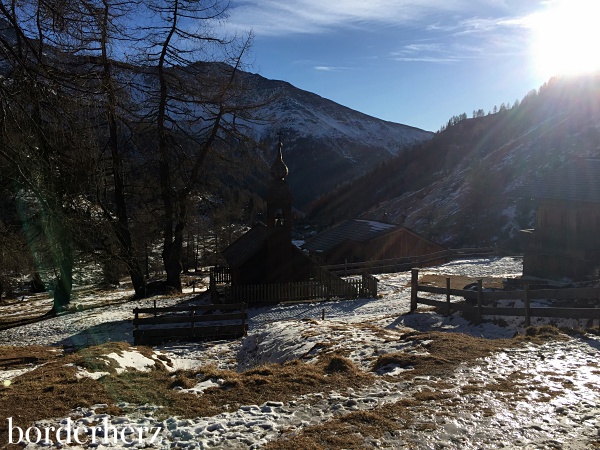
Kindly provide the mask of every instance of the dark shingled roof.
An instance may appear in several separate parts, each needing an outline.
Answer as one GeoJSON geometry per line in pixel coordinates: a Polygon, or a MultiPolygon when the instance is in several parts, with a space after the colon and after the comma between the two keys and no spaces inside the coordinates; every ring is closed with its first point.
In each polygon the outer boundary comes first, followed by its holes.
{"type": "Polygon", "coordinates": [[[326,252],[336,247],[346,241],[364,242],[401,228],[396,225],[373,221],[357,219],[351,219],[321,233],[306,241],[302,246],[304,249],[315,252],[319,251],[326,252]]]}
{"type": "Polygon", "coordinates": [[[600,203],[600,159],[584,158],[579,158],[574,161],[568,163],[556,169],[545,177],[533,183],[530,191],[532,198],[600,203]]]}
{"type": "Polygon", "coordinates": [[[261,223],[257,223],[248,231],[241,236],[227,247],[221,253],[231,268],[238,268],[259,251],[261,247],[265,244],[267,236],[267,226],[261,223]]]}

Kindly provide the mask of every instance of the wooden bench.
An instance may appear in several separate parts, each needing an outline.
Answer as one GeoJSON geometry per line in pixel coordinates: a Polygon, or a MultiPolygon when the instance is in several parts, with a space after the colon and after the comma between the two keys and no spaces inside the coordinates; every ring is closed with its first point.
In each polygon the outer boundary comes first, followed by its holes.
{"type": "Polygon", "coordinates": [[[134,344],[156,344],[174,340],[195,341],[215,339],[234,338],[244,336],[248,330],[246,306],[244,302],[239,304],[217,305],[213,304],[197,306],[146,308],[135,308],[133,324],[134,328],[134,344]]]}

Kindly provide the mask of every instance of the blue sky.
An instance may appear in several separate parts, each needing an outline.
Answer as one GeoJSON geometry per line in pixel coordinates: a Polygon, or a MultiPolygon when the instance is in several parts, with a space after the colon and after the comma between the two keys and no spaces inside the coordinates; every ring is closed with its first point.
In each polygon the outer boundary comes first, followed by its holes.
{"type": "MultiPolygon", "coordinates": [[[[591,13],[580,6],[596,2],[580,0],[411,0],[232,0],[227,28],[241,31],[253,30],[255,37],[248,69],[271,79],[283,80],[354,109],[379,118],[435,131],[452,116],[465,112],[470,117],[473,111],[480,108],[489,111],[503,103],[512,103],[548,80],[554,71],[543,59],[556,60],[548,46],[564,33],[571,36],[578,23],[562,26],[566,8],[572,12],[575,4],[580,5],[577,10],[585,16],[591,13]]],[[[576,39],[588,39],[585,34],[576,39]]],[[[567,47],[563,53],[571,54],[567,47]]]]}

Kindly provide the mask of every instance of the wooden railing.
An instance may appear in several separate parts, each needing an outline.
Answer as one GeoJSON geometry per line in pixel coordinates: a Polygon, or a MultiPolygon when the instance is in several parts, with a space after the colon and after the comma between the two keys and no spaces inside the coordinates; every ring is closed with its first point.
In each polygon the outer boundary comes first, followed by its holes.
{"type": "Polygon", "coordinates": [[[449,249],[424,255],[396,258],[329,265],[323,267],[333,273],[343,275],[352,275],[364,273],[380,273],[408,271],[415,267],[422,267],[449,261],[453,259],[471,257],[479,257],[488,256],[496,254],[496,250],[491,247],[483,248],[449,249]]]}
{"type": "Polygon", "coordinates": [[[197,340],[244,336],[247,331],[247,317],[246,306],[243,302],[238,304],[189,306],[179,307],[175,306],[171,307],[135,308],[133,324],[134,328],[134,344],[140,344],[144,343],[150,344],[179,339],[186,340],[197,340]],[[220,311],[216,315],[214,311],[220,311]]]}
{"type": "Polygon", "coordinates": [[[377,296],[377,278],[367,275],[361,279],[347,280],[330,278],[323,282],[316,280],[304,282],[273,284],[230,286],[225,287],[225,293],[224,302],[229,303],[245,301],[249,306],[311,300],[330,300],[336,298],[350,299],[377,296]]]}
{"type": "Polygon", "coordinates": [[[477,290],[450,289],[450,278],[446,278],[446,287],[442,288],[438,287],[420,285],[418,281],[419,273],[418,269],[413,269],[411,275],[411,312],[415,311],[419,303],[442,308],[449,314],[453,311],[473,312],[480,322],[485,315],[496,316],[517,316],[525,318],[525,326],[530,326],[532,317],[571,318],[576,319],[600,319],[600,288],[531,289],[525,284],[523,290],[499,291],[487,291],[483,289],[482,280],[477,280],[477,290]],[[577,307],[530,307],[533,299],[558,300],[594,299],[598,302],[595,308],[577,307]],[[522,300],[524,307],[501,307],[495,306],[501,300],[522,300]],[[445,295],[445,301],[422,297],[417,294],[423,292],[445,295]],[[474,305],[470,305],[465,302],[451,302],[451,296],[456,296],[474,299],[474,305]]]}
{"type": "Polygon", "coordinates": [[[222,267],[216,266],[210,268],[210,284],[223,283],[231,283],[231,271],[229,267],[222,267]]]}

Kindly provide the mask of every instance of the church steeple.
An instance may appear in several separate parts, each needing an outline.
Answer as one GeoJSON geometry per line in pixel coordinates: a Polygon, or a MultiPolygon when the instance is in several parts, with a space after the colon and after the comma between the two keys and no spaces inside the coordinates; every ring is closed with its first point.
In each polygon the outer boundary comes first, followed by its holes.
{"type": "Polygon", "coordinates": [[[270,169],[271,179],[269,183],[267,199],[267,214],[268,226],[271,230],[275,227],[279,228],[284,227],[291,238],[291,213],[292,199],[291,192],[286,179],[289,172],[287,167],[283,160],[282,150],[283,146],[281,138],[281,133],[279,133],[279,138],[277,155],[270,169]]]}
{"type": "Polygon", "coordinates": [[[273,180],[279,180],[284,181],[288,174],[289,173],[287,165],[283,161],[282,149],[283,145],[281,139],[281,133],[279,133],[279,139],[277,156],[271,166],[270,172],[273,180]]]}
{"type": "Polygon", "coordinates": [[[290,264],[292,247],[291,239],[292,231],[292,198],[291,191],[287,182],[288,168],[283,161],[282,150],[283,145],[280,132],[278,146],[277,155],[271,166],[270,173],[271,177],[268,188],[267,199],[267,227],[268,231],[267,244],[267,259],[268,279],[272,282],[288,282],[293,276],[293,271],[290,264]]]}

